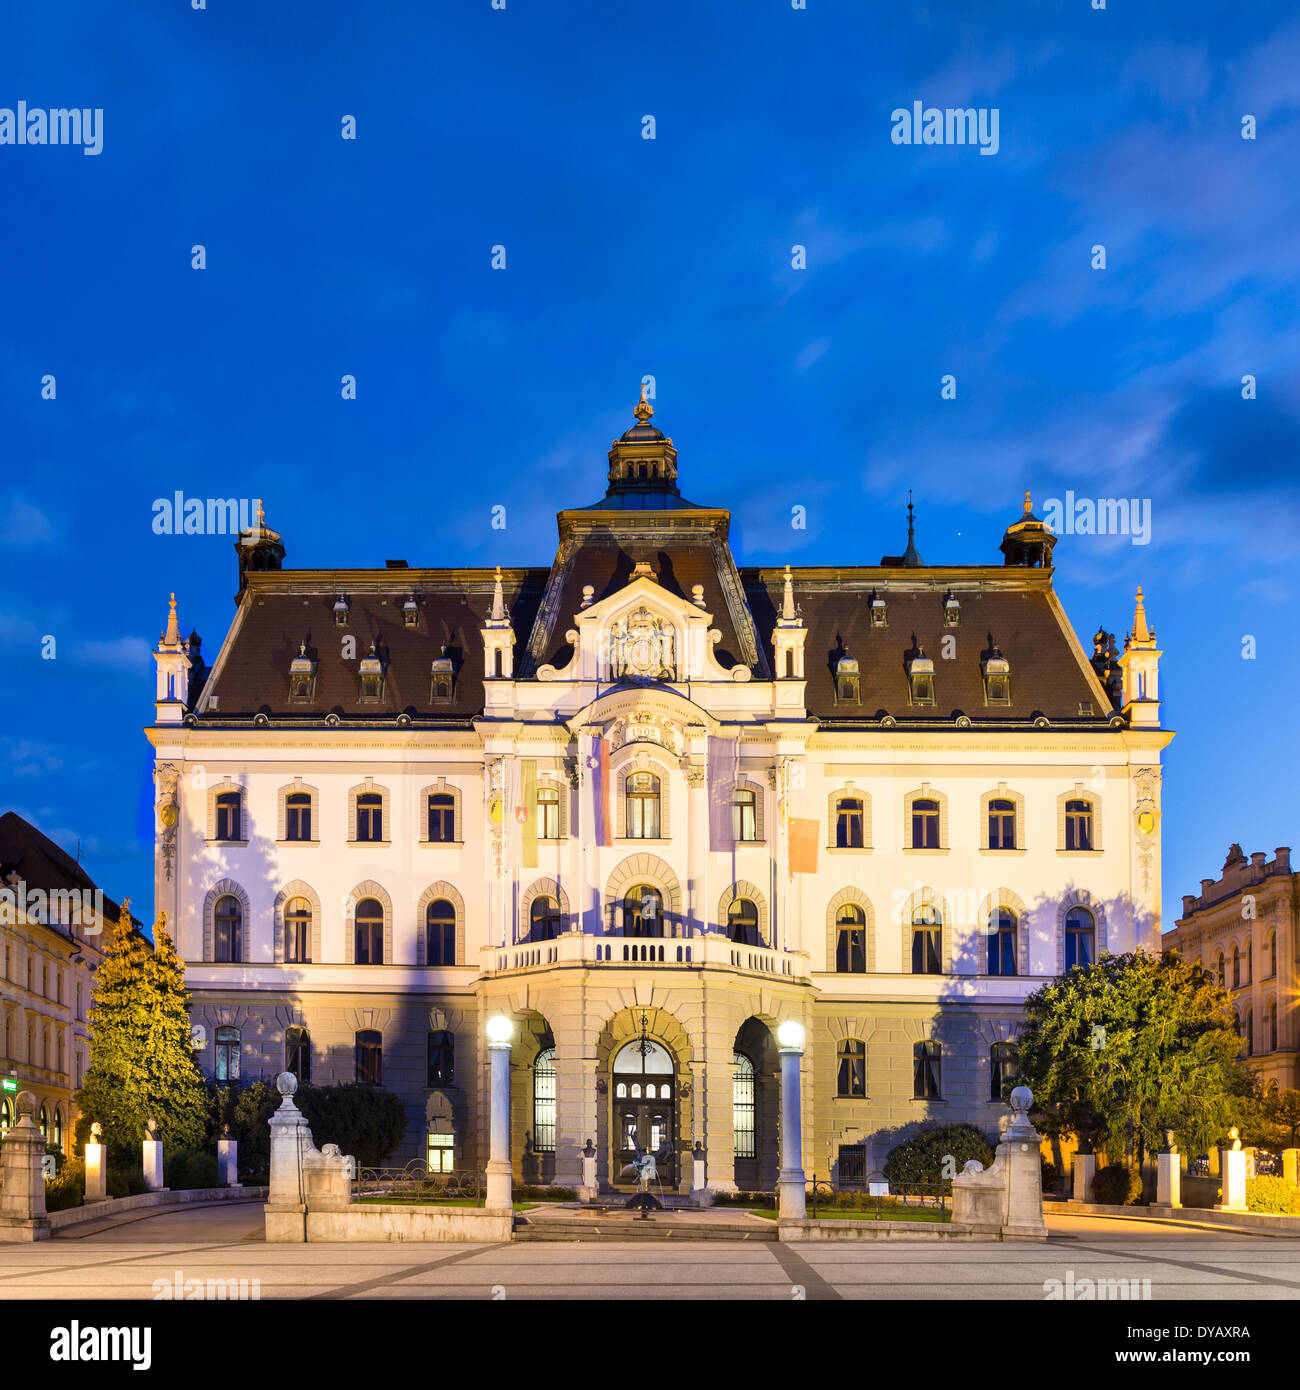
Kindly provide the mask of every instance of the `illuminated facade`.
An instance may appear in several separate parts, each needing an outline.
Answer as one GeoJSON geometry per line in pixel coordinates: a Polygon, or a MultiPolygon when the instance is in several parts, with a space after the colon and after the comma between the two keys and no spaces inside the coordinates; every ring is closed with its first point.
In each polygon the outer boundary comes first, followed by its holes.
{"type": "Polygon", "coordinates": [[[805,1170],[859,1182],[911,1126],[934,1119],[998,1128],[1008,1053],[1026,994],[1074,961],[1160,939],[1160,728],[1155,644],[1141,602],[1122,658],[1102,632],[1088,658],[1052,590],[1054,537],[1026,506],[1004,536],[998,565],[926,566],[910,533],[905,553],[868,566],[738,569],[728,542],[730,513],[680,496],[676,452],[643,396],[633,426],[610,447],[607,495],[558,515],[559,546],[548,568],[287,571],[282,539],[262,521],[240,537],[238,612],[210,672],[172,614],[156,655],[157,896],[187,961],[201,1063],[209,1073],[272,1076],[286,1065],[316,1081],[378,1081],[402,1095],[410,1120],[404,1152],[440,1167],[482,1168],[487,1156],[484,1021],[498,1011],[515,1019],[512,1096],[515,1171],[526,1179],[577,1186],[589,1138],[603,1185],[614,1184],[637,1143],[667,1149],[668,1185],[690,1190],[692,1149],[703,1146],[709,1188],[771,1188],[776,1180],[780,1066],[773,1033],[786,1017],[802,1022],[805,1170]]]}

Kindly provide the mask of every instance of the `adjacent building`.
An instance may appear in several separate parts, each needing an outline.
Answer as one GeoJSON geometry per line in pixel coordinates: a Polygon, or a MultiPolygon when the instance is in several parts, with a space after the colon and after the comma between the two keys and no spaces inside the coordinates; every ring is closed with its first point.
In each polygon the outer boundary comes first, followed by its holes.
{"type": "Polygon", "coordinates": [[[1164,936],[1162,945],[1210,972],[1232,995],[1243,1052],[1265,1083],[1276,1082],[1280,1089],[1300,1088],[1297,963],[1298,924],[1300,920],[1300,876],[1290,866],[1290,847],[1277,847],[1271,860],[1261,851],[1246,857],[1239,844],[1232,844],[1218,879],[1202,879],[1200,895],[1184,895],[1177,926],[1164,936]]]}
{"type": "Polygon", "coordinates": [[[236,617],[209,670],[172,609],[156,652],[157,897],[187,961],[199,1058],[209,1075],[381,1083],[402,1095],[410,1117],[403,1153],[439,1168],[482,1168],[487,1158],[486,1019],[501,1012],[513,1019],[513,1139],[517,1174],[574,1186],[590,1139],[602,1184],[617,1187],[637,1146],[659,1151],[669,1184],[690,1189],[693,1149],[703,1147],[710,1188],[772,1188],[778,1171],[779,1022],[802,1023],[805,1170],[858,1183],[922,1120],[969,1121],[996,1130],[1024,997],[1074,962],[1160,942],[1161,728],[1157,647],[1140,596],[1122,656],[1105,630],[1083,649],[1053,589],[1055,538],[1025,501],[987,566],[925,564],[909,506],[907,548],[872,565],[740,567],[729,546],[730,512],[682,497],[675,443],[655,427],[644,391],[632,425],[609,449],[606,494],[560,512],[552,562],[491,568],[285,569],[285,540],[262,518],[239,537],[236,617]]]}
{"type": "Polygon", "coordinates": [[[18,1090],[30,1090],[39,1100],[38,1123],[48,1143],[71,1155],[77,1112],[73,1099],[89,1067],[90,1030],[87,1022],[93,979],[121,909],[101,892],[76,860],[14,811],[0,815],[0,1129],[16,1122],[15,1100],[18,1090]]]}

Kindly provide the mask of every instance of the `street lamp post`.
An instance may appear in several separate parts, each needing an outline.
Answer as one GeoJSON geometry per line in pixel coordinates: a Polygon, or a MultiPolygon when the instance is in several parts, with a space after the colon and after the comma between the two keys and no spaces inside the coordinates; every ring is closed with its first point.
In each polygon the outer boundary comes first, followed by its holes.
{"type": "Polygon", "coordinates": [[[490,1062],[490,1133],[489,1158],[486,1168],[486,1209],[512,1212],[512,1173],[510,1157],[510,1060],[513,1026],[509,1018],[498,1014],[489,1020],[486,1027],[490,1062]]]}
{"type": "Polygon", "coordinates": [[[779,1219],[805,1219],[807,1212],[805,1178],[802,1165],[801,1094],[800,1070],[805,1034],[803,1027],[794,1020],[788,1020],[779,1026],[777,1035],[782,1065],[782,1165],[778,1179],[779,1219]]]}

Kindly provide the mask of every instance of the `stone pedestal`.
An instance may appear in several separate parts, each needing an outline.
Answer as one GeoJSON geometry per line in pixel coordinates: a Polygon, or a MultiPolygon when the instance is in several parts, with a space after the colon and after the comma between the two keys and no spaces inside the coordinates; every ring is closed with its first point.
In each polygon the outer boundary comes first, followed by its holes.
{"type": "Polygon", "coordinates": [[[161,1141],[146,1139],[142,1144],[142,1153],[143,1173],[146,1189],[152,1192],[164,1190],[163,1161],[163,1145],[161,1141]]]}
{"type": "Polygon", "coordinates": [[[1073,1162],[1073,1191],[1070,1201],[1080,1203],[1089,1203],[1093,1201],[1092,1186],[1096,1170],[1096,1156],[1092,1153],[1076,1153],[1073,1162]]]}
{"type": "Polygon", "coordinates": [[[1012,1118],[996,1151],[996,1159],[987,1172],[977,1160],[970,1160],[952,1184],[952,1223],[975,1232],[997,1235],[1005,1239],[1046,1240],[1046,1229],[1042,1213],[1040,1137],[1027,1116],[1033,1097],[1028,1088],[1016,1086],[1011,1095],[1012,1118]]]}
{"type": "Polygon", "coordinates": [[[598,1198],[597,1153],[593,1141],[589,1139],[581,1154],[582,1183],[577,1188],[578,1201],[593,1202],[598,1198]]]}
{"type": "Polygon", "coordinates": [[[271,1242],[304,1242],[306,1238],[306,1208],[303,1166],[305,1155],[314,1148],[309,1125],[292,1099],[297,1087],[297,1078],[289,1071],[277,1076],[276,1085],[283,1099],[279,1109],[270,1117],[270,1181],[265,1216],[266,1241],[271,1242]]]}
{"type": "Polygon", "coordinates": [[[0,1243],[24,1243],[49,1238],[50,1227],[45,1208],[44,1163],[45,1141],[34,1119],[38,1103],[34,1093],[20,1090],[16,1098],[17,1122],[4,1132],[4,1143],[0,1145],[0,1243]]]}
{"type": "Polygon", "coordinates": [[[493,1041],[488,1044],[490,1067],[490,1137],[489,1160],[486,1166],[486,1210],[513,1211],[512,1172],[510,1157],[510,1043],[493,1041]]]}
{"type": "Polygon", "coordinates": [[[105,1145],[95,1142],[88,1142],[84,1149],[85,1177],[85,1204],[107,1200],[106,1180],[107,1172],[105,1145]]]}
{"type": "Polygon", "coordinates": [[[1285,1181],[1294,1187],[1300,1184],[1300,1149],[1289,1148],[1282,1151],[1283,1176],[1285,1181]]]}
{"type": "Polygon", "coordinates": [[[1243,1150],[1224,1150],[1221,1155],[1222,1193],[1223,1200],[1216,1205],[1216,1209],[1228,1211],[1246,1211],[1245,1193],[1247,1156],[1243,1150]]]}
{"type": "Polygon", "coordinates": [[[802,1164],[801,1091],[800,1065],[803,1050],[791,1047],[780,1047],[782,1077],[781,1100],[781,1143],[782,1165],[778,1179],[779,1220],[805,1220],[807,1215],[806,1182],[802,1164]]]}
{"type": "Polygon", "coordinates": [[[713,1204],[713,1195],[707,1184],[707,1166],[705,1150],[698,1140],[691,1155],[692,1171],[692,1187],[691,1198],[694,1205],[707,1208],[713,1204]]]}
{"type": "Polygon", "coordinates": [[[218,1171],[218,1184],[233,1187],[239,1186],[237,1159],[237,1141],[226,1138],[218,1139],[217,1149],[218,1171]]]}
{"type": "Polygon", "coordinates": [[[1175,1153],[1162,1153],[1157,1156],[1157,1205],[1166,1208],[1173,1209],[1181,1207],[1180,1192],[1180,1170],[1179,1155],[1175,1153]]]}

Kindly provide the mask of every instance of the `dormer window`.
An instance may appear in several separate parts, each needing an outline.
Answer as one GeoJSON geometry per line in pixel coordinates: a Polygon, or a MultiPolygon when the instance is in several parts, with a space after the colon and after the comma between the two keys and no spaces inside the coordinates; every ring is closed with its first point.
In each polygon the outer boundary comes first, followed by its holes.
{"type": "Polygon", "coordinates": [[[960,604],[956,597],[950,593],[944,600],[944,623],[946,627],[954,627],[960,625],[960,604]]]}
{"type": "Polygon", "coordinates": [[[299,655],[292,660],[289,670],[289,703],[310,704],[314,702],[316,681],[316,662],[307,656],[305,642],[300,644],[299,655]]]}
{"type": "Polygon", "coordinates": [[[369,655],[360,662],[360,701],[365,702],[381,702],[384,695],[385,673],[385,663],[377,656],[375,643],[372,642],[369,655]]]}
{"type": "Polygon", "coordinates": [[[412,594],[404,603],[402,611],[404,624],[407,628],[417,627],[419,612],[418,606],[412,594]]]}
{"type": "Polygon", "coordinates": [[[869,607],[872,626],[881,627],[887,626],[887,613],[885,601],[878,594],[873,592],[869,607]]]}
{"type": "Polygon", "coordinates": [[[346,597],[340,595],[333,606],[334,621],[337,627],[346,627],[349,623],[350,606],[346,597]]]}
{"type": "Polygon", "coordinates": [[[452,702],[454,686],[454,673],[453,662],[447,658],[441,658],[433,661],[431,673],[431,704],[448,704],[452,702]]]}
{"type": "Polygon", "coordinates": [[[860,704],[860,687],[859,664],[857,660],[845,657],[837,661],[835,671],[837,704],[860,704]]]}
{"type": "Polygon", "coordinates": [[[935,702],[934,671],[933,661],[925,656],[923,649],[918,647],[916,656],[909,659],[907,663],[907,671],[909,687],[909,703],[914,706],[933,706],[935,702]]]}
{"type": "Polygon", "coordinates": [[[1007,706],[1011,705],[1010,686],[1010,670],[1009,663],[998,647],[994,646],[990,655],[984,658],[981,663],[985,692],[985,702],[987,706],[1007,706]]]}

